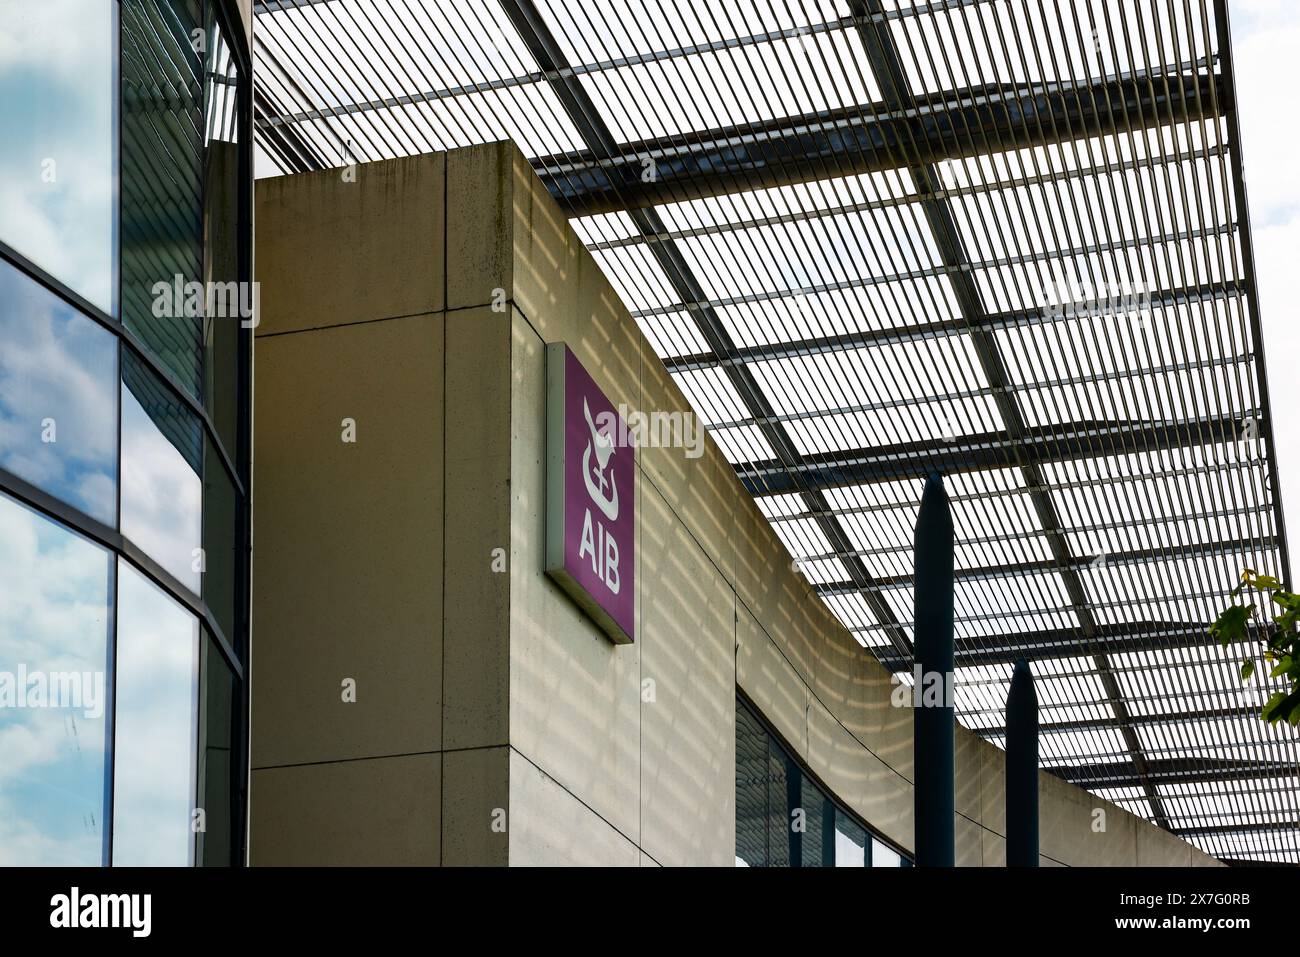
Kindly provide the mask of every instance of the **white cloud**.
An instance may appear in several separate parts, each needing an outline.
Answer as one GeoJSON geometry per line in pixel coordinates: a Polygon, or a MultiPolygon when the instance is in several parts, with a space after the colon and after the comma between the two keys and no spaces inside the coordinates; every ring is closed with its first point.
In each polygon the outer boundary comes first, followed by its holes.
{"type": "Polygon", "coordinates": [[[113,21],[111,5],[90,0],[44,0],[40,3],[8,3],[0,39],[0,110],[6,117],[6,136],[0,140],[0,238],[107,311],[112,305],[114,201],[113,161],[115,68],[112,55],[113,21]]]}

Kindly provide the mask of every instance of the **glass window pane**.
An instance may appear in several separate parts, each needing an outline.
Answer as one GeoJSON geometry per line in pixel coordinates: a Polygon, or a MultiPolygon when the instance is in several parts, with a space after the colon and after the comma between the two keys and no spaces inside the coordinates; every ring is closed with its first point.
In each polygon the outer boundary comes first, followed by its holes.
{"type": "Polygon", "coordinates": [[[113,335],[6,262],[0,261],[0,436],[0,466],[107,525],[116,526],[117,432],[117,341],[113,335]]]}
{"type": "Polygon", "coordinates": [[[239,285],[239,199],[240,167],[236,102],[239,74],[224,35],[215,21],[215,5],[208,5],[208,49],[205,83],[205,117],[206,157],[204,197],[205,279],[212,284],[213,300],[202,321],[204,361],[203,394],[205,406],[224,445],[233,452],[238,444],[238,381],[241,320],[251,320],[254,306],[251,287],[239,285]]]}
{"type": "Polygon", "coordinates": [[[736,862],[738,866],[766,866],[768,862],[766,828],[767,800],[767,736],[765,730],[739,698],[736,709],[737,738],[736,748],[736,862]]]}
{"type": "Polygon", "coordinates": [[[804,813],[805,830],[802,836],[801,858],[803,867],[815,867],[826,866],[827,862],[824,858],[825,848],[825,835],[833,829],[833,807],[826,799],[822,791],[805,775],[801,775],[801,802],[804,813]]]}
{"type": "Polygon", "coordinates": [[[791,803],[788,789],[790,784],[786,758],[776,741],[768,737],[768,793],[767,833],[770,865],[777,867],[791,867],[791,854],[792,834],[789,810],[791,803]]]}
{"type": "Polygon", "coordinates": [[[122,0],[122,106],[122,319],[192,395],[202,395],[202,317],[186,305],[185,285],[203,281],[203,108],[202,59],[191,42],[203,30],[199,0],[122,0]]]}
{"type": "Polygon", "coordinates": [[[887,845],[872,838],[872,867],[902,867],[902,857],[887,845]]]}
{"type": "MultiPolygon", "coordinates": [[[[869,862],[872,837],[863,824],[843,808],[805,772],[802,766],[766,728],[755,711],[738,694],[736,704],[737,745],[736,750],[736,866],[816,867],[863,866],[869,862]]],[[[881,856],[876,866],[907,866],[903,859],[881,842],[873,841],[881,856]]]]}
{"type": "Polygon", "coordinates": [[[113,565],[108,552],[0,494],[0,684],[0,865],[97,866],[103,864],[106,803],[105,743],[113,565]]]}
{"type": "Polygon", "coordinates": [[[866,860],[866,847],[867,835],[864,829],[843,814],[837,814],[835,820],[834,847],[834,861],[836,867],[864,867],[866,860]]]}
{"type": "Polygon", "coordinates": [[[202,594],[227,639],[233,641],[236,634],[237,559],[238,505],[237,493],[227,471],[212,442],[206,442],[202,530],[203,554],[202,594]]]}
{"type": "Polygon", "coordinates": [[[117,866],[188,866],[193,860],[194,843],[191,824],[194,807],[197,687],[198,622],[189,612],[125,561],[119,561],[114,754],[113,864],[117,866]]]}
{"type": "Polygon", "coordinates": [[[195,593],[200,593],[200,569],[202,481],[203,430],[198,418],[129,350],[124,350],[122,397],[122,457],[121,532],[195,593]]]}
{"type": "Polygon", "coordinates": [[[233,803],[232,754],[234,707],[234,677],[220,651],[209,635],[202,643],[200,698],[198,718],[198,782],[199,808],[203,810],[202,827],[197,835],[196,862],[204,866],[231,866],[233,862],[233,837],[231,812],[233,803]]]}
{"type": "Polygon", "coordinates": [[[115,127],[117,68],[115,60],[117,4],[92,0],[43,0],[39,3],[6,3],[0,35],[0,116],[5,117],[5,135],[0,138],[0,239],[105,312],[116,313],[116,240],[117,218],[115,127]]]}

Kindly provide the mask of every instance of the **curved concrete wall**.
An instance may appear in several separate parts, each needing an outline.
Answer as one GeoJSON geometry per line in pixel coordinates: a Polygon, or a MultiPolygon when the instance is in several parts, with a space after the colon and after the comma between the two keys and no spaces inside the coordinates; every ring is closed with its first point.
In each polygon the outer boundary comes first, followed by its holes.
{"type": "MultiPolygon", "coordinates": [[[[263,319],[259,330],[256,480],[259,573],[254,608],[252,856],[254,863],[396,859],[413,863],[731,864],[734,860],[735,687],[740,686],[814,773],[869,823],[905,848],[913,847],[911,711],[890,706],[891,677],[820,602],[711,439],[702,458],[688,459],[681,448],[638,449],[637,643],[614,646],[543,573],[545,342],[565,340],[611,399],[641,410],[688,411],[687,403],[594,261],[515,147],[503,143],[361,167],[350,185],[332,171],[259,183],[257,223],[263,319]],[[320,682],[367,667],[368,682],[394,686],[396,698],[362,711],[305,688],[295,659],[315,648],[320,682]],[[350,514],[386,516],[407,509],[415,526],[392,550],[375,541],[351,548],[375,530],[350,514]],[[381,419],[366,448],[336,448],[337,417],[353,406],[381,419]],[[312,553],[330,555],[322,577],[294,566],[312,553]],[[504,548],[509,572],[493,571],[490,556],[504,548]],[[308,624],[294,618],[304,603],[314,606],[308,624]],[[303,496],[298,477],[308,467],[311,493],[303,496]]],[[[1040,792],[1044,864],[1214,864],[1192,846],[1071,785],[1042,774],[1040,792]],[[1104,810],[1105,831],[1093,831],[1096,808],[1104,810]]],[[[959,728],[957,742],[957,857],[962,865],[1003,864],[1003,756],[999,750],[959,728]]]]}

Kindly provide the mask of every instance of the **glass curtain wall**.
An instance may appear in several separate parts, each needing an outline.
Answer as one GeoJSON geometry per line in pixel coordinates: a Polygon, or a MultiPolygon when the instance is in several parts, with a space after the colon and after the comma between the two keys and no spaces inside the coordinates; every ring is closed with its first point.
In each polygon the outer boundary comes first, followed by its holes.
{"type": "Polygon", "coordinates": [[[249,367],[252,320],[248,48],[234,0],[45,0],[0,4],[0,280],[0,865],[229,865],[242,861],[245,743],[244,669],[248,624],[249,367]]]}
{"type": "Polygon", "coordinates": [[[815,867],[911,867],[911,861],[868,829],[861,819],[846,809],[806,771],[746,700],[736,696],[736,866],[815,867]]]}

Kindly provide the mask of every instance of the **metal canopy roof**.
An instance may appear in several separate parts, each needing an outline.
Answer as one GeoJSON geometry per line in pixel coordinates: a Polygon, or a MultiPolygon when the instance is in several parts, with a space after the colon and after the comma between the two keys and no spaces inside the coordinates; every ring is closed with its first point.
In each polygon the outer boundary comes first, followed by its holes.
{"type": "Polygon", "coordinates": [[[259,175],[324,168],[511,137],[523,148],[809,579],[853,633],[905,682],[911,665],[911,536],[925,473],[946,475],[957,529],[957,710],[960,722],[998,744],[1012,661],[1028,656],[1038,677],[1044,766],[1225,858],[1300,862],[1296,733],[1269,730],[1255,716],[1266,686],[1237,681],[1238,648],[1224,653],[1204,633],[1244,565],[1289,579],[1236,126],[1228,28],[1223,0],[763,0],[734,6],[674,0],[261,0],[256,33],[256,123],[259,175]]]}

